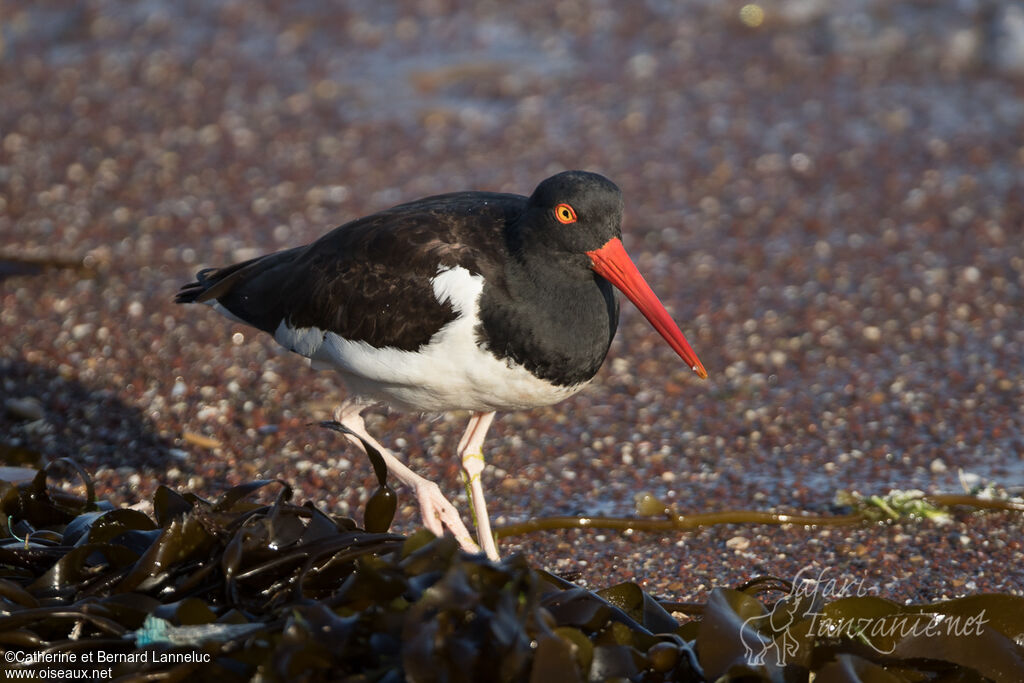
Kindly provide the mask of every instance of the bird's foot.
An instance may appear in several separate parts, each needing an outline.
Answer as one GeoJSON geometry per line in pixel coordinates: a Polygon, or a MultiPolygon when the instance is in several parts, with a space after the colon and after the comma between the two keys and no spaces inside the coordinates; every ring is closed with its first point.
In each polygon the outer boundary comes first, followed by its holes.
{"type": "Polygon", "coordinates": [[[449,529],[459,543],[463,550],[473,553],[480,553],[481,549],[475,541],[462,520],[456,508],[445,498],[437,484],[425,479],[419,479],[413,486],[423,517],[425,527],[437,536],[443,535],[445,526],[449,529]]]}

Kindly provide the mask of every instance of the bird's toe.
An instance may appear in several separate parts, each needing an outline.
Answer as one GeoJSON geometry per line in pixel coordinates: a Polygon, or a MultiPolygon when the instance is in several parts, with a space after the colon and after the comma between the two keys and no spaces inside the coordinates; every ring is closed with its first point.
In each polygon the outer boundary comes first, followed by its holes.
{"type": "Polygon", "coordinates": [[[421,486],[417,487],[416,494],[422,511],[424,524],[428,530],[438,536],[443,535],[445,526],[451,531],[462,548],[468,552],[479,553],[480,549],[465,525],[455,507],[445,498],[437,484],[426,480],[421,486]]]}

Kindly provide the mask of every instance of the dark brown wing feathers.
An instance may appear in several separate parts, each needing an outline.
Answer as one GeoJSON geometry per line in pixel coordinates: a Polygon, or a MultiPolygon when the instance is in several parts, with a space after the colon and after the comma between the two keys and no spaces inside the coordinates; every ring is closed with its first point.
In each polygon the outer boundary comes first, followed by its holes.
{"type": "Polygon", "coordinates": [[[240,319],[272,334],[283,319],[292,327],[314,327],[378,347],[389,346],[411,351],[420,347],[456,315],[448,302],[438,303],[430,283],[440,269],[460,266],[500,283],[501,269],[493,255],[505,252],[505,227],[522,209],[526,199],[517,195],[460,193],[429,198],[393,208],[343,225],[307,246],[283,251],[221,268],[200,270],[194,282],[184,286],[175,298],[179,304],[215,300],[240,319]]]}

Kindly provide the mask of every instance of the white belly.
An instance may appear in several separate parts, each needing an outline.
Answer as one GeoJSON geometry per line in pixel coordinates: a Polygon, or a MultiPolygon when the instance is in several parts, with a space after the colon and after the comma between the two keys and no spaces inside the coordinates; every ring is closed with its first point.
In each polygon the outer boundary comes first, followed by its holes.
{"type": "Polygon", "coordinates": [[[291,328],[283,321],[274,334],[278,343],[309,358],[316,369],[332,369],[340,373],[348,389],[356,395],[388,403],[401,410],[432,412],[459,409],[486,411],[524,409],[556,403],[580,391],[586,383],[562,388],[538,378],[517,363],[500,360],[477,345],[475,329],[483,278],[459,267],[440,272],[432,281],[434,292],[439,301],[450,300],[457,317],[434,334],[429,343],[415,351],[404,351],[392,347],[376,348],[365,342],[347,340],[335,333],[312,328],[291,328]]]}

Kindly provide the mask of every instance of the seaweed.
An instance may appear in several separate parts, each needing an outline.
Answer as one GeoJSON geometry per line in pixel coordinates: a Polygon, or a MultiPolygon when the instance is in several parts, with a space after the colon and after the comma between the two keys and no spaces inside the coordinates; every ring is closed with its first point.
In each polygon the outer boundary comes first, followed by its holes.
{"type": "MultiPolygon", "coordinates": [[[[452,537],[437,538],[423,529],[406,537],[388,532],[395,498],[380,467],[378,501],[368,505],[366,530],[349,518],[334,516],[311,503],[294,504],[288,483],[265,479],[233,487],[214,501],[162,487],[153,496],[151,516],[134,509],[115,509],[96,498],[87,473],[78,469],[88,494],[80,499],[48,485],[56,467],[49,466],[21,485],[0,481],[0,649],[21,654],[5,667],[95,670],[98,665],[86,653],[104,652],[108,678],[181,680],[192,675],[221,680],[442,681],[598,681],[1019,680],[1024,670],[1024,597],[988,593],[928,604],[903,605],[875,596],[854,596],[831,600],[776,577],[760,577],[741,586],[714,588],[703,605],[683,605],[657,599],[630,582],[592,592],[514,556],[497,563],[461,551],[452,537]],[[261,492],[270,502],[252,501],[261,492]]],[[[971,504],[962,496],[950,504],[971,504]]]]}

